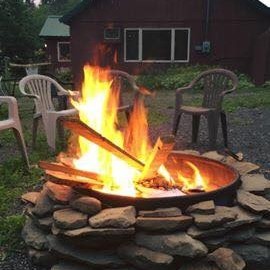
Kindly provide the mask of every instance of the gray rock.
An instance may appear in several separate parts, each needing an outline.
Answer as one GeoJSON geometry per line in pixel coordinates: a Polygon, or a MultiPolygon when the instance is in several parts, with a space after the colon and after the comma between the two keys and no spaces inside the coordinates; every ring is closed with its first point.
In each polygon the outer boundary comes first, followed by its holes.
{"type": "Polygon", "coordinates": [[[24,227],[22,231],[22,237],[27,245],[38,250],[47,250],[48,248],[48,242],[46,236],[47,235],[43,233],[43,231],[36,227],[34,223],[31,219],[27,219],[27,220],[24,227]]]}
{"type": "Polygon", "coordinates": [[[211,215],[193,214],[194,213],[190,214],[194,217],[194,221],[197,227],[201,229],[208,229],[219,226],[227,222],[232,221],[236,219],[237,214],[228,207],[218,206],[216,206],[215,214],[211,215]]]}
{"type": "Polygon", "coordinates": [[[56,211],[66,209],[70,209],[70,206],[66,204],[55,204],[53,208],[53,211],[56,211]]]}
{"type": "Polygon", "coordinates": [[[270,220],[265,218],[263,218],[258,222],[257,227],[263,229],[270,229],[270,220]]]}
{"type": "Polygon", "coordinates": [[[26,193],[21,196],[21,200],[24,202],[34,204],[35,206],[38,197],[40,196],[40,192],[30,192],[26,193]]]}
{"type": "Polygon", "coordinates": [[[58,255],[58,256],[89,265],[90,266],[100,268],[120,268],[126,264],[123,261],[119,259],[115,252],[116,251],[106,250],[98,251],[87,249],[83,249],[76,246],[69,244],[68,246],[65,242],[61,242],[60,240],[53,236],[48,236],[49,243],[50,249],[58,255]]]}
{"type": "Polygon", "coordinates": [[[220,270],[216,265],[216,264],[210,261],[202,260],[198,262],[189,262],[182,264],[180,268],[177,270],[220,270]]]}
{"type": "Polygon", "coordinates": [[[191,236],[193,238],[198,239],[202,239],[210,237],[219,236],[224,236],[228,229],[223,227],[218,227],[207,230],[202,230],[196,227],[196,226],[192,226],[187,230],[187,234],[191,236]]]}
{"type": "Polygon", "coordinates": [[[260,214],[270,213],[270,201],[260,196],[255,195],[249,192],[247,192],[243,190],[238,190],[237,195],[237,200],[240,205],[244,208],[249,210],[255,213],[260,214]]]}
{"type": "Polygon", "coordinates": [[[202,202],[189,206],[186,210],[186,212],[190,214],[190,213],[195,214],[215,214],[215,206],[214,201],[210,200],[211,201],[206,201],[202,202]]]}
{"type": "Polygon", "coordinates": [[[139,211],[139,216],[146,217],[177,217],[182,215],[182,213],[180,209],[175,207],[170,207],[172,208],[159,208],[155,210],[149,211],[139,211]]]}
{"type": "Polygon", "coordinates": [[[225,237],[216,237],[214,238],[207,238],[202,240],[202,241],[206,246],[209,250],[209,251],[213,251],[221,247],[226,247],[228,245],[227,238],[225,237]]]}
{"type": "Polygon", "coordinates": [[[131,226],[135,224],[136,220],[136,211],[134,207],[133,206],[129,206],[127,207],[111,208],[102,210],[101,212],[96,215],[89,218],[89,223],[91,227],[96,228],[104,228],[109,227],[122,228],[126,228],[131,226]]]}
{"type": "Polygon", "coordinates": [[[56,226],[63,229],[76,229],[81,228],[87,225],[88,216],[87,215],[77,211],[70,209],[66,209],[62,210],[59,210],[54,212],[53,217],[55,221],[56,226]]]}
{"type": "Polygon", "coordinates": [[[74,192],[72,188],[68,186],[55,184],[49,181],[47,181],[45,185],[46,189],[47,187],[49,197],[54,201],[57,203],[63,204],[67,204],[73,198],[74,194],[74,192]]]}
{"type": "Polygon", "coordinates": [[[211,261],[215,262],[220,269],[223,270],[240,270],[244,269],[246,265],[244,260],[237,254],[232,250],[231,249],[223,248],[219,248],[212,253],[207,256],[208,260],[211,261]]]}
{"type": "Polygon", "coordinates": [[[50,198],[48,195],[47,190],[45,187],[41,192],[38,198],[37,198],[35,207],[32,210],[32,212],[36,215],[40,217],[44,217],[52,213],[53,212],[54,202],[50,198]]]}
{"type": "Polygon", "coordinates": [[[234,221],[228,222],[225,224],[224,225],[225,227],[232,228],[238,227],[244,225],[253,223],[258,221],[262,218],[261,217],[260,215],[256,215],[250,212],[245,210],[242,208],[238,206],[236,206],[231,208],[237,215],[236,219],[234,221]]]}
{"type": "Polygon", "coordinates": [[[37,226],[41,229],[46,231],[50,231],[53,223],[54,222],[53,217],[49,216],[51,217],[48,217],[37,219],[37,226]]]}
{"type": "Polygon", "coordinates": [[[179,216],[177,217],[158,218],[148,217],[138,217],[136,223],[137,228],[148,231],[159,231],[170,232],[180,230],[184,230],[188,228],[193,222],[193,218],[188,216],[179,216]]]}
{"type": "Polygon", "coordinates": [[[242,183],[241,188],[246,191],[250,192],[256,195],[263,195],[270,191],[270,181],[265,178],[263,174],[248,174],[246,175],[241,177],[242,183]]]}
{"type": "Polygon", "coordinates": [[[100,212],[102,208],[101,202],[95,198],[91,197],[84,196],[71,201],[70,205],[75,209],[83,213],[90,215],[94,215],[100,212]]]}
{"type": "Polygon", "coordinates": [[[89,226],[83,228],[72,230],[68,230],[60,231],[59,233],[65,236],[73,238],[73,237],[92,236],[100,236],[104,237],[113,235],[116,236],[131,235],[135,234],[135,228],[133,227],[124,229],[120,228],[102,228],[96,229],[92,228],[89,226]]]}
{"type": "Polygon", "coordinates": [[[28,255],[31,261],[36,265],[49,267],[56,263],[57,259],[55,255],[54,255],[48,251],[43,251],[37,250],[30,248],[28,251],[28,255]]]}
{"type": "Polygon", "coordinates": [[[270,231],[266,232],[260,232],[259,234],[259,232],[254,235],[253,241],[256,243],[266,246],[270,246],[270,231]]]}
{"type": "Polygon", "coordinates": [[[91,270],[95,268],[89,268],[89,266],[87,266],[80,264],[72,262],[61,262],[56,265],[55,265],[50,269],[53,270],[91,270]]]}
{"type": "Polygon", "coordinates": [[[255,266],[253,265],[260,266],[269,266],[270,260],[269,252],[269,248],[266,247],[261,245],[253,244],[236,244],[238,245],[233,245],[229,246],[229,247],[242,257],[247,264],[248,265],[255,266]]]}
{"type": "Polygon", "coordinates": [[[228,241],[233,242],[245,242],[249,240],[254,236],[255,232],[255,228],[251,226],[249,227],[243,228],[239,228],[235,230],[230,231],[227,235],[226,237],[228,241]]]}
{"type": "Polygon", "coordinates": [[[208,251],[205,245],[199,241],[192,238],[185,233],[180,232],[180,233],[171,234],[165,235],[149,235],[144,233],[140,233],[136,234],[136,244],[150,249],[155,251],[162,252],[172,255],[179,255],[185,257],[198,257],[206,255],[208,251]]]}
{"type": "Polygon", "coordinates": [[[243,162],[235,162],[230,165],[235,168],[239,173],[241,175],[245,175],[251,172],[258,170],[260,167],[257,165],[249,162],[245,162],[241,161],[243,162]]]}
{"type": "Polygon", "coordinates": [[[174,258],[170,255],[158,252],[152,251],[148,249],[132,244],[127,244],[129,245],[123,245],[118,248],[118,253],[120,258],[121,258],[127,262],[140,269],[146,269],[144,270],[152,269],[159,270],[168,269],[168,268],[172,263],[174,258]]]}
{"type": "Polygon", "coordinates": [[[207,158],[219,161],[223,161],[225,158],[226,157],[220,154],[216,151],[209,151],[211,152],[207,152],[201,155],[204,157],[208,157],[207,158]]]}

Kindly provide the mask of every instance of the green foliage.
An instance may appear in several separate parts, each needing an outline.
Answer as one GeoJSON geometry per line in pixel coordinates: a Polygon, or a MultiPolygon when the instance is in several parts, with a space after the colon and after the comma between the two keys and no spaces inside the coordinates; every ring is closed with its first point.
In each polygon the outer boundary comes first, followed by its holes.
{"type": "Polygon", "coordinates": [[[73,75],[70,68],[60,68],[62,69],[57,69],[55,74],[58,79],[63,82],[71,82],[73,78],[73,75]]]}
{"type": "MultiPolygon", "coordinates": [[[[137,80],[138,84],[152,90],[174,90],[180,87],[186,86],[197,76],[202,72],[210,69],[217,68],[217,66],[197,65],[192,66],[191,64],[187,66],[177,67],[172,67],[164,71],[152,72],[149,74],[144,74],[139,76],[137,80]]],[[[239,79],[239,89],[253,88],[254,86],[250,79],[247,75],[241,74],[237,74],[239,79]]]]}
{"type": "MultiPolygon", "coordinates": [[[[5,217],[1,217],[0,220],[0,247],[3,247],[7,245],[7,243],[14,249],[18,249],[22,244],[20,240],[19,240],[22,228],[25,221],[25,217],[21,215],[10,215],[12,216],[5,217]]],[[[0,258],[4,259],[5,255],[4,251],[0,249],[0,258]]]]}
{"type": "Polygon", "coordinates": [[[34,52],[39,46],[38,37],[37,39],[38,34],[35,28],[33,17],[32,9],[22,0],[0,0],[0,30],[1,50],[4,56],[8,56],[12,59],[28,59],[32,57],[34,52]]]}

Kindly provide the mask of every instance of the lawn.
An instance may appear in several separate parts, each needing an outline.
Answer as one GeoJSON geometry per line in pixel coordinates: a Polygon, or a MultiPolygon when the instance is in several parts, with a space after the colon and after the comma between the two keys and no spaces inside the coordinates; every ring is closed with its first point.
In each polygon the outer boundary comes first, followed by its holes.
{"type": "MultiPolygon", "coordinates": [[[[37,189],[41,186],[42,172],[36,165],[38,161],[53,158],[54,154],[49,151],[44,134],[40,131],[38,137],[36,150],[31,149],[31,122],[33,107],[32,102],[18,95],[19,107],[26,141],[28,146],[29,154],[32,167],[29,172],[25,171],[17,147],[15,139],[11,131],[0,132],[0,228],[0,257],[3,259],[9,251],[20,249],[23,245],[20,239],[20,233],[24,219],[22,212],[23,208],[20,203],[20,197],[24,192],[37,189]]],[[[224,102],[224,107],[227,112],[236,112],[242,108],[266,108],[270,109],[270,86],[266,85],[262,87],[255,87],[248,83],[244,85],[234,94],[227,96],[224,102]]],[[[166,114],[169,109],[173,114],[174,102],[174,91],[168,89],[164,90],[158,89],[155,98],[147,98],[146,102],[149,112],[149,120],[150,126],[157,126],[171,121],[171,114],[166,114]]],[[[198,104],[200,101],[200,96],[198,92],[193,92],[185,94],[186,103],[193,104],[198,104]]],[[[0,106],[0,111],[1,119],[6,115],[6,110],[4,106],[0,106]]]]}

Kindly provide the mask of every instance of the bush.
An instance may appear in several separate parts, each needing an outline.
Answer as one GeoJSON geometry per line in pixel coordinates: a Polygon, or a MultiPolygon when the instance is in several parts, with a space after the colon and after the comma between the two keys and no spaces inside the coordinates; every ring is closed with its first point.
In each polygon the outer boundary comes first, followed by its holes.
{"type": "MultiPolygon", "coordinates": [[[[180,87],[186,86],[197,76],[202,72],[210,69],[217,68],[217,66],[197,65],[192,66],[172,67],[168,69],[161,72],[161,71],[156,72],[154,71],[149,74],[143,74],[138,76],[137,81],[138,85],[143,86],[151,90],[172,90],[176,89],[180,87]]],[[[248,76],[240,73],[238,73],[239,83],[239,89],[246,88],[250,88],[255,87],[248,76]]]]}

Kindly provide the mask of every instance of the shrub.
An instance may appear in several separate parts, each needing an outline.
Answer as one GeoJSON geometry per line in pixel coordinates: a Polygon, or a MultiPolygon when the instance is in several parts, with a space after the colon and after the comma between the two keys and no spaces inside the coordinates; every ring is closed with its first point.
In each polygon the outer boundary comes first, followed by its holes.
{"type": "MultiPolygon", "coordinates": [[[[173,90],[187,85],[197,76],[202,72],[210,69],[217,68],[217,66],[197,65],[192,65],[194,66],[188,65],[190,66],[175,67],[171,67],[166,70],[162,71],[153,71],[147,74],[143,74],[138,76],[137,81],[138,85],[143,86],[151,90],[173,90]]],[[[253,88],[254,86],[250,79],[247,75],[235,72],[238,76],[239,80],[239,89],[246,88],[253,88]]]]}

